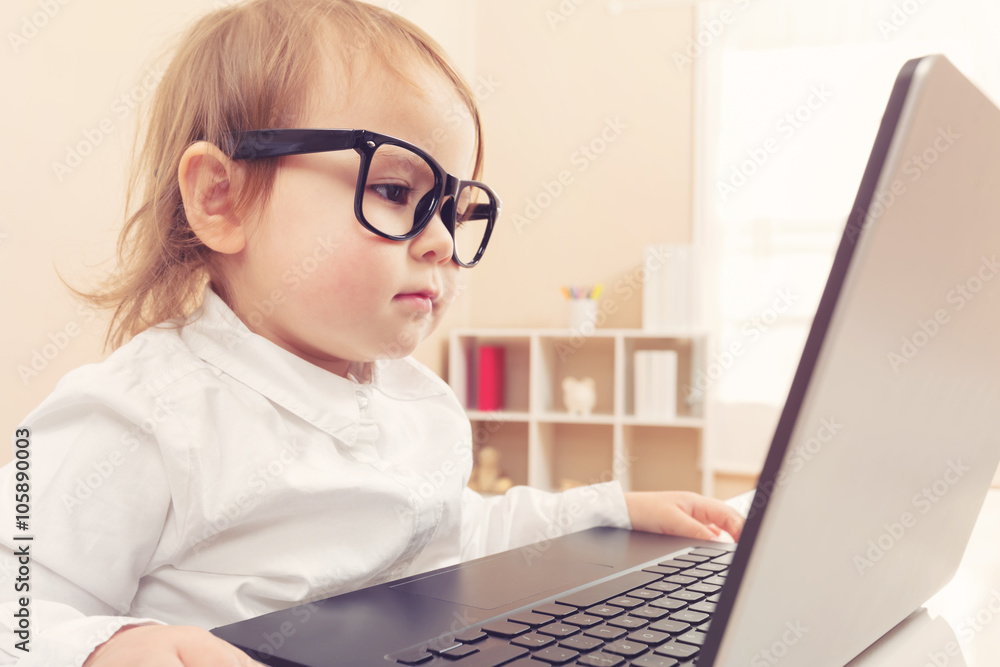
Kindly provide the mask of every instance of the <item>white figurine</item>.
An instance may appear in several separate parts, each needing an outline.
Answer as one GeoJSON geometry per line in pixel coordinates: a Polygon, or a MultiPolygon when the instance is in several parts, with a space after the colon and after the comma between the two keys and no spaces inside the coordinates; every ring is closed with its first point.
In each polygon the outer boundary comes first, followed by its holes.
{"type": "Polygon", "coordinates": [[[562,381],[564,405],[569,413],[585,416],[590,415],[596,402],[596,389],[594,379],[589,377],[578,379],[571,377],[567,377],[562,381]]]}

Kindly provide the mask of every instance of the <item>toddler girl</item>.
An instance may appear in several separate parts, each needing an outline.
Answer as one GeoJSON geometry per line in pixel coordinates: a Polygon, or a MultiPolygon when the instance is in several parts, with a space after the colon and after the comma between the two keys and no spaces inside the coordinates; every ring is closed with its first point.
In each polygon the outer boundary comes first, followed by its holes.
{"type": "MultiPolygon", "coordinates": [[[[554,494],[520,487],[488,500],[465,487],[473,465],[469,422],[448,385],[408,356],[437,324],[456,294],[459,272],[480,261],[499,213],[499,199],[477,180],[484,157],[475,97],[437,45],[423,31],[385,10],[350,0],[260,0],[218,11],[197,23],[181,44],[157,91],[129,192],[131,215],[121,236],[119,269],[93,301],[115,309],[109,340],[116,350],[106,361],[72,371],[22,425],[31,446],[32,541],[0,540],[7,581],[0,662],[28,665],[248,665],[249,658],[205,629],[532,542],[543,536],[607,525],[712,538],[722,528],[737,538],[742,521],[724,504],[689,493],[624,494],[615,482],[554,494]],[[30,545],[30,588],[16,594],[11,584],[25,545],[30,545]],[[30,634],[14,618],[21,596],[30,597],[30,634]]],[[[0,478],[4,503],[14,496],[17,470],[8,465],[0,478]]]]}

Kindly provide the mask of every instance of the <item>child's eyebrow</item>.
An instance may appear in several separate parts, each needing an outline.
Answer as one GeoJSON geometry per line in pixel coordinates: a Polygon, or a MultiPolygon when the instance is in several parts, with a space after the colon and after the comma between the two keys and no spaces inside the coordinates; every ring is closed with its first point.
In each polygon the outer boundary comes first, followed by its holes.
{"type": "Polygon", "coordinates": [[[374,155],[372,159],[372,164],[377,164],[381,167],[399,169],[409,173],[418,172],[431,173],[431,168],[429,164],[417,155],[407,150],[399,148],[383,145],[374,155]]]}

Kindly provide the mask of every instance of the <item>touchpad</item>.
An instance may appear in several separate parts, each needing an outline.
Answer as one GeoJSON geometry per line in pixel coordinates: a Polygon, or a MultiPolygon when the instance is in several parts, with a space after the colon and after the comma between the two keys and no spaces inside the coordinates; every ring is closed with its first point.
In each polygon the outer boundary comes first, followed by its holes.
{"type": "Polygon", "coordinates": [[[391,587],[395,590],[487,610],[507,605],[522,599],[548,592],[552,593],[580,585],[613,573],[613,567],[587,562],[546,558],[530,559],[525,557],[531,551],[517,550],[504,553],[484,561],[475,561],[452,570],[435,574],[391,587]]]}

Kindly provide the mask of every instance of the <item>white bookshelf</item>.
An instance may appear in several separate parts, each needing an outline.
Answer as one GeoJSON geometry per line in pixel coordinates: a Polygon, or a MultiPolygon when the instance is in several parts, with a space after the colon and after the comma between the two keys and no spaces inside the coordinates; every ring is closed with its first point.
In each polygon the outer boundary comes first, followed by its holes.
{"type": "Polygon", "coordinates": [[[690,401],[685,386],[693,384],[695,370],[703,367],[708,333],[696,329],[652,333],[637,329],[598,329],[587,337],[566,329],[457,329],[450,332],[448,379],[472,421],[475,448],[488,444],[500,450],[502,471],[516,483],[557,491],[564,480],[583,483],[618,479],[626,490],[653,490],[687,488],[711,495],[714,478],[704,451],[704,403],[690,401]],[[634,412],[633,385],[634,353],[639,350],[675,350],[678,354],[677,418],[665,419],[638,417],[634,412]],[[478,349],[481,345],[501,345],[506,349],[504,410],[494,412],[477,411],[475,395],[478,349]],[[567,376],[595,378],[597,401],[590,416],[569,414],[563,405],[561,381],[567,376]]]}

